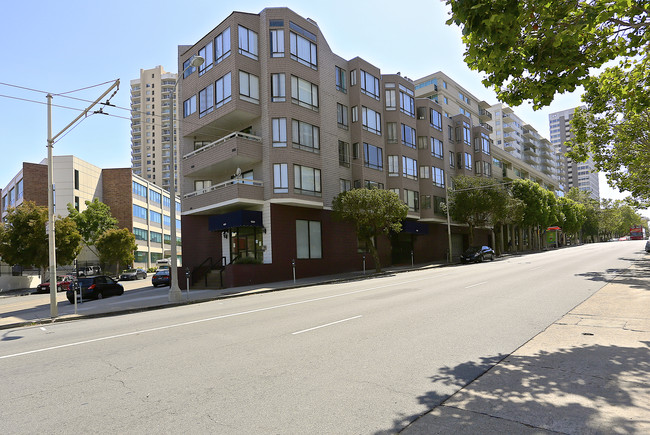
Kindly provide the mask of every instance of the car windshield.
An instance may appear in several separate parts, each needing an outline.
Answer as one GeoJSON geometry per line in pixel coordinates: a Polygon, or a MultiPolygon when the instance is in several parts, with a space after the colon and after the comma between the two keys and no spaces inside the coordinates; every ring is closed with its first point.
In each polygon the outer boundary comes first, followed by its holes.
{"type": "Polygon", "coordinates": [[[127,269],[129,270],[124,270],[123,274],[124,273],[134,273],[138,271],[135,269],[127,269]]]}
{"type": "Polygon", "coordinates": [[[475,253],[480,252],[482,248],[480,247],[470,247],[463,253],[466,255],[474,254],[475,253]]]}
{"type": "Polygon", "coordinates": [[[156,275],[168,275],[169,273],[169,271],[167,270],[160,270],[156,272],[156,275]]]}

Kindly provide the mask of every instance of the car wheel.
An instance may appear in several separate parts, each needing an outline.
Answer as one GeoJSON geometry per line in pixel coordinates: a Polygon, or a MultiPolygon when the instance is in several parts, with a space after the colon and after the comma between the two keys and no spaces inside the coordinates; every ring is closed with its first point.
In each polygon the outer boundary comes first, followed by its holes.
{"type": "Polygon", "coordinates": [[[117,295],[120,296],[118,295],[123,295],[124,293],[124,289],[122,288],[118,290],[117,295]]]}
{"type": "Polygon", "coordinates": [[[103,294],[102,292],[98,292],[96,298],[97,296],[98,301],[100,299],[103,299],[103,294]]]}
{"type": "Polygon", "coordinates": [[[491,256],[490,261],[494,261],[494,254],[491,254],[491,256]]]}

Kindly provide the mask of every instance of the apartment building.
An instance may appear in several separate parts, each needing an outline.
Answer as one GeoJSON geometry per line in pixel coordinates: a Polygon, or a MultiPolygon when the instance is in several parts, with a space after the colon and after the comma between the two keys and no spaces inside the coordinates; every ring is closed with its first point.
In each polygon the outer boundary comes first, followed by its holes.
{"type": "MultiPolygon", "coordinates": [[[[172,98],[177,74],[165,72],[161,65],[151,69],[140,69],[140,78],[131,80],[131,149],[133,173],[162,188],[169,191],[171,171],[175,171],[175,180],[178,180],[178,160],[176,151],[174,155],[176,163],[172,165],[171,158],[172,131],[171,112],[171,104],[177,100],[172,98]]],[[[177,112],[174,108],[175,117],[177,112]]]]}
{"type": "MultiPolygon", "coordinates": [[[[169,257],[171,244],[170,223],[170,196],[166,190],[132,173],[131,168],[103,169],[82,160],[74,156],[54,156],[53,161],[55,192],[55,213],[63,217],[68,215],[67,205],[71,204],[79,211],[85,210],[85,201],[91,201],[96,198],[110,207],[112,215],[117,219],[119,228],[127,228],[135,234],[138,249],[135,253],[135,266],[147,268],[155,264],[158,259],[169,257]]],[[[38,164],[23,163],[23,168],[2,191],[1,212],[3,220],[9,207],[17,207],[25,201],[32,201],[41,206],[47,207],[47,159],[38,164]]],[[[97,257],[91,252],[84,249],[77,260],[84,262],[97,262],[97,257]]],[[[180,221],[177,221],[177,242],[179,253],[181,242],[180,221]]],[[[176,200],[176,207],[180,213],[180,199],[176,200]]]]}
{"type": "MultiPolygon", "coordinates": [[[[224,282],[227,286],[291,278],[294,266],[298,277],[361,269],[365,247],[359,244],[351,225],[333,220],[331,210],[333,197],[351,188],[374,187],[392,190],[410,207],[401,233],[376,240],[383,264],[432,261],[446,258],[448,250],[446,216],[442,206],[449,177],[457,174],[502,178],[531,178],[556,191],[558,187],[552,178],[492,146],[490,125],[484,122],[476,98],[442,73],[414,81],[400,74],[382,74],[381,70],[358,56],[348,61],[333,53],[315,21],[299,16],[287,8],[266,8],[258,14],[234,12],[194,44],[179,47],[181,119],[179,140],[185,265],[194,268],[207,263],[225,263],[224,282]],[[188,67],[195,54],[207,59],[199,68],[188,67]],[[245,258],[262,264],[234,264],[245,258]]],[[[453,252],[458,255],[467,243],[467,228],[453,224],[452,229],[453,252]]],[[[490,230],[478,230],[476,243],[489,243],[490,230]]]]}
{"type": "MultiPolygon", "coordinates": [[[[573,187],[576,187],[583,191],[589,192],[591,198],[600,201],[598,172],[597,172],[593,161],[590,157],[586,162],[575,162],[571,159],[566,157],[563,175],[566,180],[566,187],[567,191],[573,187]]],[[[566,142],[572,139],[571,124],[575,108],[565,110],[549,114],[549,126],[551,142],[563,155],[571,149],[566,142]]]]}

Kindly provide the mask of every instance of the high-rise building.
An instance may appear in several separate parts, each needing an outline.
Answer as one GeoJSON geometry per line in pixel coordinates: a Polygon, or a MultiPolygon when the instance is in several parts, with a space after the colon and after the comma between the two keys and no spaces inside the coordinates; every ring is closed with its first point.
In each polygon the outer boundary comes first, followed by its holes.
{"type": "MultiPolygon", "coordinates": [[[[177,163],[172,166],[171,157],[171,108],[172,94],[178,74],[165,72],[161,65],[151,69],[140,69],[140,79],[130,80],[131,92],[132,128],[131,132],[132,152],[132,169],[135,174],[160,187],[169,190],[170,170],[176,170],[175,179],[178,180],[177,163]]],[[[178,157],[176,152],[175,159],[178,163],[178,157]]]]}
{"type": "MultiPolygon", "coordinates": [[[[503,179],[530,178],[556,192],[557,181],[497,147],[492,147],[490,126],[482,121],[479,103],[466,90],[442,73],[414,81],[400,74],[382,74],[379,68],[358,57],[347,60],[333,53],[315,21],[299,16],[287,8],[266,8],[258,14],[235,12],[193,44],[179,47],[178,70],[183,72],[179,85],[179,150],[181,179],[184,263],[193,270],[226,265],[220,273],[226,286],[291,278],[294,266],[296,274],[305,276],[360,269],[364,259],[370,262],[350,225],[332,219],[332,200],[340,193],[357,187],[375,187],[394,191],[409,208],[402,232],[376,240],[382,264],[443,260],[448,254],[447,221],[443,205],[450,176],[463,175],[503,179]],[[205,57],[205,63],[197,68],[188,67],[194,55],[205,57]]],[[[467,226],[452,223],[452,250],[457,256],[467,244],[467,226]]],[[[478,229],[475,243],[489,243],[490,229],[478,229]]]]}
{"type": "MultiPolygon", "coordinates": [[[[586,162],[576,162],[566,156],[565,171],[562,172],[566,180],[565,186],[567,191],[573,187],[576,187],[583,191],[589,192],[591,197],[600,202],[599,187],[599,178],[593,161],[590,157],[586,162]]],[[[549,125],[551,142],[559,151],[563,155],[570,150],[566,142],[572,139],[571,124],[575,108],[565,110],[549,114],[549,125]]]]}

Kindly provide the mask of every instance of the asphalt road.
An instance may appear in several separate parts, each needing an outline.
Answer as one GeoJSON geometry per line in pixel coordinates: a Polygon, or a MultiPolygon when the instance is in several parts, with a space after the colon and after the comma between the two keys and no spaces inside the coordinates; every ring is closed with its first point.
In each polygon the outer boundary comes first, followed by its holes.
{"type": "Polygon", "coordinates": [[[394,433],[447,398],[605,285],[607,281],[644,254],[644,242],[631,241],[588,245],[471,265],[429,269],[363,280],[269,293],[127,315],[8,330],[0,335],[0,419],[3,433],[181,433],[324,433],[394,433]],[[462,379],[456,386],[444,381],[462,379]]]}

